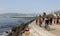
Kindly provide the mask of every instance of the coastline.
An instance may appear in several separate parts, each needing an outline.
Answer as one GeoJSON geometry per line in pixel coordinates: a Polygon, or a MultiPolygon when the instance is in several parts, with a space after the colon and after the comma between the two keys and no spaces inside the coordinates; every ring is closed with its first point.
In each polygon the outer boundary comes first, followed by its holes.
{"type": "Polygon", "coordinates": [[[12,33],[12,29],[17,27],[21,25],[22,23],[26,23],[34,18],[1,18],[0,20],[1,24],[1,28],[0,26],[1,30],[0,28],[1,31],[0,32],[2,32],[0,35],[3,35],[5,33],[3,32],[8,32],[8,35],[11,31],[12,33]],[[21,23],[21,21],[22,21],[22,22],[21,23]]]}
{"type": "Polygon", "coordinates": [[[35,20],[36,19],[34,19],[30,20],[31,21],[21,23],[19,26],[15,27],[13,27],[11,32],[9,32],[8,36],[16,36],[21,34],[21,36],[24,31],[24,28],[28,27],[29,24],[35,20]]]}

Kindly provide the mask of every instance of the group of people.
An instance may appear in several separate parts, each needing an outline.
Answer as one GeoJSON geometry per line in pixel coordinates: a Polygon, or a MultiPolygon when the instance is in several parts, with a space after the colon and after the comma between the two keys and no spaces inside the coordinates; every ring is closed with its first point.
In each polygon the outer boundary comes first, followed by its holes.
{"type": "Polygon", "coordinates": [[[44,17],[40,17],[36,18],[36,24],[40,26],[41,28],[43,23],[46,25],[44,26],[46,30],[50,24],[51,26],[52,24],[52,18],[47,18],[49,17],[43,18],[44,17]]]}

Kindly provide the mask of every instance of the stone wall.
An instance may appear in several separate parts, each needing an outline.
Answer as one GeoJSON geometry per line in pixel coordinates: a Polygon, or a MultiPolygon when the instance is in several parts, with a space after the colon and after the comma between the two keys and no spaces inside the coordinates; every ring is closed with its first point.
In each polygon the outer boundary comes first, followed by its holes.
{"type": "Polygon", "coordinates": [[[36,19],[32,19],[32,20],[25,23],[20,23],[22,24],[17,27],[13,27],[12,30],[13,31],[9,33],[8,36],[16,36],[20,35],[21,36],[24,31],[24,28],[28,27],[29,24],[35,20],[36,19]]]}

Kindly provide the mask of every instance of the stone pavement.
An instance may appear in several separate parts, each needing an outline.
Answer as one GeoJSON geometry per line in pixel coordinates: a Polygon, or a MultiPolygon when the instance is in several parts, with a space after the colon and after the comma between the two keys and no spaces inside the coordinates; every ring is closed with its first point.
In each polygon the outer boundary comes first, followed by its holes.
{"type": "Polygon", "coordinates": [[[54,24],[50,26],[51,28],[52,29],[48,32],[50,32],[58,36],[60,36],[60,25],[58,24],[54,24]]]}
{"type": "MultiPolygon", "coordinates": [[[[56,36],[56,34],[49,32],[45,30],[37,25],[36,24],[35,20],[34,22],[32,22],[29,26],[30,31],[28,32],[30,32],[29,36],[56,36]]],[[[25,35],[24,34],[24,36],[25,36],[25,35]]]]}

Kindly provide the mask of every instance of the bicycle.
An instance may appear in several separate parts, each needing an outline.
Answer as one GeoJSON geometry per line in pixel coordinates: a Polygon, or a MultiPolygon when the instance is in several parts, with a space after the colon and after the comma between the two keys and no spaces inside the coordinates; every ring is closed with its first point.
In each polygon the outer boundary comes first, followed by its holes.
{"type": "Polygon", "coordinates": [[[50,31],[50,29],[49,25],[46,24],[45,27],[46,30],[50,31]]]}

